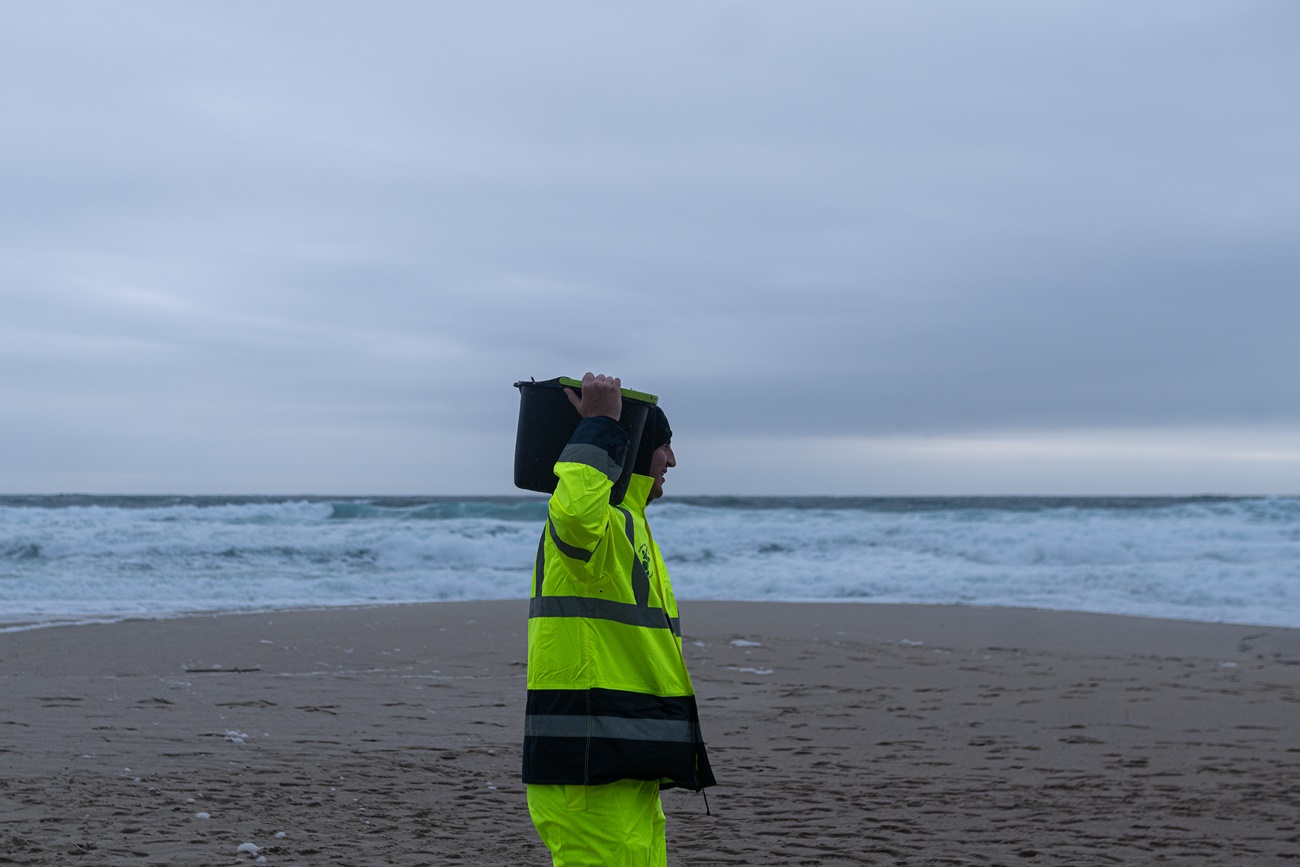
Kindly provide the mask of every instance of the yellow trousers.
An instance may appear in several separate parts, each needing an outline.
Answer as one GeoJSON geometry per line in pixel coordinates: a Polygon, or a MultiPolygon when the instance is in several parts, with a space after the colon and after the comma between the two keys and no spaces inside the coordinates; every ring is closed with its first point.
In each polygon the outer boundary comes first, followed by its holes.
{"type": "Polygon", "coordinates": [[[666,867],[665,819],[660,799],[659,782],[625,780],[598,786],[527,785],[527,799],[530,813],[540,837],[551,852],[554,867],[666,867]]]}

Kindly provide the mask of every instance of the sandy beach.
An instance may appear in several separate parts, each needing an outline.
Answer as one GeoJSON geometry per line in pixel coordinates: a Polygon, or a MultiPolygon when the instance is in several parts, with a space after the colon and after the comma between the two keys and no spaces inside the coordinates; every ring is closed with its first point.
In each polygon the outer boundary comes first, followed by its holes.
{"type": "MultiPolygon", "coordinates": [[[[914,606],[697,602],[683,604],[683,628],[719,786],[707,794],[665,792],[671,863],[779,865],[1268,865],[1300,861],[1300,630],[1018,610],[914,606]]],[[[550,864],[527,817],[518,759],[524,695],[524,601],[222,615],[0,633],[0,864],[41,865],[331,865],[550,864]]]]}

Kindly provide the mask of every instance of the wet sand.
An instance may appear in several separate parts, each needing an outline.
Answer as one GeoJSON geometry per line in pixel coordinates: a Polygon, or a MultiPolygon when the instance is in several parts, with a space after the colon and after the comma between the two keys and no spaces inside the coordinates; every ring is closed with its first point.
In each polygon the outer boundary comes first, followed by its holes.
{"type": "MultiPolygon", "coordinates": [[[[701,795],[665,792],[671,863],[779,865],[1264,865],[1300,862],[1300,630],[1003,609],[910,606],[683,603],[683,628],[719,787],[701,795]]],[[[548,865],[529,822],[518,772],[524,693],[524,601],[227,615],[0,633],[0,865],[216,865],[263,862],[269,865],[548,865]]]]}

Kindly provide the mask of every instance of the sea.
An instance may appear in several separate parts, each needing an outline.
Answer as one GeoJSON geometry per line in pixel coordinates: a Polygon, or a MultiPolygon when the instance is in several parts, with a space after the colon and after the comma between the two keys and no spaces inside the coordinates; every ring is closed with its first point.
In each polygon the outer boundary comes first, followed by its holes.
{"type": "MultiPolygon", "coordinates": [[[[665,556],[679,600],[752,600],[1027,607],[1200,621],[1300,627],[1300,497],[1090,498],[855,498],[671,497],[650,506],[651,528],[665,556]]],[[[546,507],[543,497],[5,496],[0,498],[0,630],[190,614],[465,600],[525,599],[546,507]]]]}

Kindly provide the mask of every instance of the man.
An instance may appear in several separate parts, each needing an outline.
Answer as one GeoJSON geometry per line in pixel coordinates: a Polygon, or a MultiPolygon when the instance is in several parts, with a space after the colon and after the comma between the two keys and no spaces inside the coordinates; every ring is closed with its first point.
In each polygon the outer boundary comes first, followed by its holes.
{"type": "Polygon", "coordinates": [[[697,791],[714,783],[701,736],[695,697],[684,659],[676,604],[664,561],[645,521],[645,506],[662,495],[667,470],[676,465],[667,418],[656,406],[650,410],[633,474],[621,503],[611,504],[610,492],[620,475],[630,440],[618,423],[623,408],[619,378],[586,373],[580,396],[568,388],[565,393],[582,418],[555,466],[557,486],[551,498],[534,569],[528,633],[528,691],[523,770],[531,816],[556,865],[666,865],[665,824],[659,789],[680,785],[697,791]]]}

